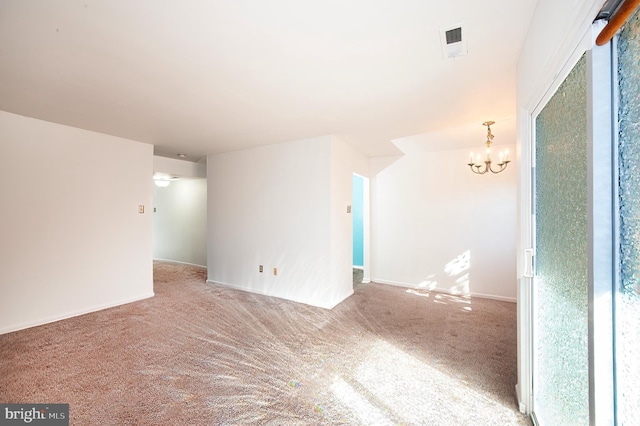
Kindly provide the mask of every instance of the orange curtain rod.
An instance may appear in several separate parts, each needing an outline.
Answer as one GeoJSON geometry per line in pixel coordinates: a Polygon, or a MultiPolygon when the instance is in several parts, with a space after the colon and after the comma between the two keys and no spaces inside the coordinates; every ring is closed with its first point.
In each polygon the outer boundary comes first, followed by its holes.
{"type": "Polygon", "coordinates": [[[606,44],[611,40],[621,27],[625,24],[629,17],[635,10],[638,5],[640,5],[640,0],[625,0],[600,33],[596,39],[596,43],[598,46],[602,46],[606,44]]]}

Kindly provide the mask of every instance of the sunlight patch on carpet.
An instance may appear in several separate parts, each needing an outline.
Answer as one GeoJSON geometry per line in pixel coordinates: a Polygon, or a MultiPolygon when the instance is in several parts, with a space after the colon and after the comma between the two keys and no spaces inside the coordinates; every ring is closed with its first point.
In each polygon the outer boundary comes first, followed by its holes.
{"type": "Polygon", "coordinates": [[[357,416],[357,418],[365,424],[386,425],[393,425],[394,423],[385,416],[384,413],[375,406],[340,377],[336,377],[331,385],[331,389],[335,396],[357,416]]]}
{"type": "Polygon", "coordinates": [[[477,421],[481,423],[488,413],[499,413],[501,420],[505,422],[517,422],[515,415],[509,407],[505,407],[490,396],[469,386],[465,381],[438,370],[396,348],[387,342],[381,340],[376,342],[366,355],[365,360],[354,372],[354,378],[366,392],[359,392],[339,377],[335,378],[332,389],[351,410],[360,418],[370,424],[382,424],[390,421],[375,405],[377,401],[384,401],[386,408],[404,422],[418,424],[427,419],[437,419],[442,425],[444,420],[457,424],[477,421]]]}

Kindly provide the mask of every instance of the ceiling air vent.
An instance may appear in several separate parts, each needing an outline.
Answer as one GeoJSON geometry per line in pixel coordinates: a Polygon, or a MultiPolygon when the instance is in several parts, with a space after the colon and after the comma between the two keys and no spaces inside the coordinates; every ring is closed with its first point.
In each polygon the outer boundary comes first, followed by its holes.
{"type": "Polygon", "coordinates": [[[453,43],[461,42],[462,40],[462,29],[463,28],[459,27],[446,31],[445,34],[446,40],[446,44],[449,45],[453,43]]]}
{"type": "Polygon", "coordinates": [[[440,29],[443,54],[444,59],[453,59],[457,57],[467,55],[467,46],[466,39],[463,39],[463,30],[462,25],[456,25],[456,26],[440,29]]]}

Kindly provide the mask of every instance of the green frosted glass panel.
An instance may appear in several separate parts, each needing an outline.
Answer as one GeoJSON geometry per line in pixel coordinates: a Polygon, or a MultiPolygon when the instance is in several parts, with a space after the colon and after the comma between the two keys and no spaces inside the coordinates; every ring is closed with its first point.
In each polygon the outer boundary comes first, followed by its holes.
{"type": "Polygon", "coordinates": [[[588,362],[588,290],[587,271],[588,267],[587,210],[587,87],[586,58],[583,56],[536,119],[536,175],[535,179],[536,207],[536,258],[534,338],[535,351],[534,372],[534,411],[541,425],[589,425],[588,362]]]}
{"type": "Polygon", "coordinates": [[[638,359],[640,352],[640,17],[637,11],[620,33],[618,43],[619,116],[620,242],[621,287],[616,300],[616,362],[618,425],[640,425],[640,363],[638,359]]]}

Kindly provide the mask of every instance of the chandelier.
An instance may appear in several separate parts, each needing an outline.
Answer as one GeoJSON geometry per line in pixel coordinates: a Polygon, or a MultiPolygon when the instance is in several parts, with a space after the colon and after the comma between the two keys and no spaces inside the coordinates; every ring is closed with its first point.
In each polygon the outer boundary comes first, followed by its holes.
{"type": "Polygon", "coordinates": [[[496,123],[493,121],[487,121],[482,124],[487,127],[486,155],[486,159],[482,162],[480,154],[477,155],[477,159],[474,163],[474,155],[472,151],[470,154],[470,160],[468,164],[470,167],[472,172],[481,175],[490,171],[495,174],[499,173],[506,169],[507,166],[510,161],[508,149],[499,154],[499,163],[496,165],[500,168],[496,170],[492,169],[491,150],[491,146],[494,136],[491,132],[491,125],[496,123]]]}

